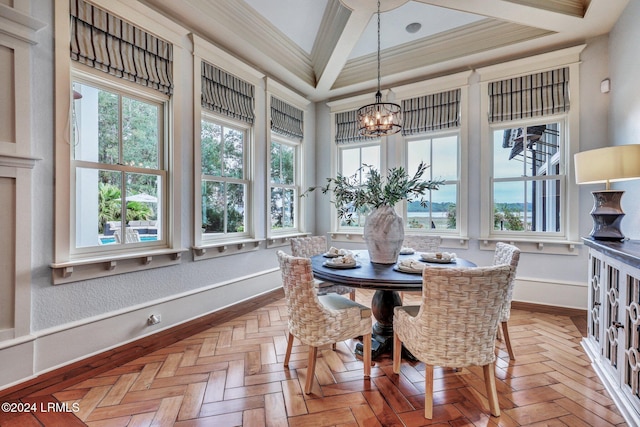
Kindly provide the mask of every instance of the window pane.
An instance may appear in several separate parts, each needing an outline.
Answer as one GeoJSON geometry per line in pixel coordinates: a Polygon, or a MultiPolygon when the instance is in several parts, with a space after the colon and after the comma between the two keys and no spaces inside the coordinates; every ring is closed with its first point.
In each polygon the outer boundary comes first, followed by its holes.
{"type": "MultiPolygon", "coordinates": [[[[362,153],[362,161],[361,159],[362,164],[366,164],[371,166],[379,171],[380,171],[380,148],[377,146],[370,146],[368,147],[364,147],[361,149],[362,153]]],[[[363,177],[364,180],[367,177],[363,177]]]]}
{"type": "MultiPolygon", "coordinates": [[[[518,177],[525,175],[525,165],[522,156],[517,155],[519,145],[515,142],[509,142],[512,137],[515,139],[520,133],[518,129],[506,129],[504,130],[498,130],[494,131],[494,152],[493,156],[494,170],[493,178],[518,177]]],[[[521,143],[520,145],[520,153],[521,151],[521,143]]]]}
{"type": "Polygon", "coordinates": [[[407,205],[407,228],[434,229],[456,229],[457,224],[456,215],[457,185],[451,184],[446,186],[442,186],[439,190],[428,192],[425,196],[426,206],[422,207],[420,201],[413,201],[407,205]]]}
{"type": "Polygon", "coordinates": [[[72,140],[74,144],[74,159],[109,164],[120,163],[119,144],[119,118],[118,95],[114,93],[75,82],[73,88],[82,94],[82,98],[73,101],[73,131],[72,140]]]}
{"type": "Polygon", "coordinates": [[[222,148],[221,141],[222,127],[216,124],[202,120],[201,123],[201,153],[202,175],[222,176],[222,148]]]}
{"type": "Polygon", "coordinates": [[[294,215],[295,203],[295,190],[277,187],[271,189],[271,208],[270,212],[271,216],[271,230],[276,229],[291,228],[295,226],[295,219],[294,215]]]}
{"type": "Polygon", "coordinates": [[[237,184],[229,183],[227,186],[228,190],[227,195],[227,233],[244,232],[246,228],[245,225],[245,214],[244,210],[245,204],[245,184],[237,184]]]}
{"type": "Polygon", "coordinates": [[[282,154],[281,150],[282,146],[281,144],[276,142],[271,142],[271,161],[270,170],[271,182],[277,184],[282,183],[281,162],[282,158],[282,154]]]}
{"type": "Polygon", "coordinates": [[[294,147],[286,145],[281,145],[282,148],[281,153],[282,153],[281,160],[282,160],[281,167],[282,172],[281,174],[282,178],[282,182],[287,185],[292,185],[294,182],[294,147]]]}
{"type": "Polygon", "coordinates": [[[129,98],[122,97],[122,125],[123,155],[124,163],[132,166],[157,169],[159,166],[159,154],[158,149],[159,127],[158,107],[154,105],[129,98]]]}
{"type": "Polygon", "coordinates": [[[203,181],[202,186],[202,191],[203,227],[207,233],[220,233],[224,232],[225,216],[225,198],[224,183],[219,182],[203,181]]]}
{"type": "Polygon", "coordinates": [[[525,231],[525,198],[526,186],[524,182],[496,182],[494,185],[494,229],[498,230],[521,231],[525,231]]]}
{"type": "MultiPolygon", "coordinates": [[[[407,170],[410,175],[414,175],[417,170],[420,163],[423,162],[428,165],[432,165],[431,158],[431,145],[429,139],[423,139],[419,140],[407,141],[407,170]]],[[[424,176],[427,180],[430,176],[431,170],[427,170],[424,176]]]]}
{"type": "Polygon", "coordinates": [[[433,157],[434,161],[431,165],[431,176],[433,179],[456,180],[458,179],[458,146],[457,136],[448,136],[450,137],[437,138],[433,139],[432,143],[433,157]]]}
{"type": "Polygon", "coordinates": [[[530,201],[527,216],[528,222],[532,231],[554,232],[559,232],[561,223],[560,194],[561,181],[557,179],[551,179],[547,180],[541,180],[528,183],[527,187],[528,191],[527,197],[530,201]]]}
{"type": "Polygon", "coordinates": [[[161,180],[159,176],[146,174],[126,173],[126,217],[128,226],[133,230],[136,230],[140,236],[140,241],[151,241],[161,239],[161,219],[158,210],[161,205],[161,180]]]}
{"type": "Polygon", "coordinates": [[[224,177],[243,178],[244,176],[243,172],[244,144],[244,133],[234,129],[224,128],[224,177]]]}
{"type": "Polygon", "coordinates": [[[341,163],[342,169],[341,171],[344,176],[351,176],[357,173],[361,166],[360,157],[360,148],[354,148],[352,149],[341,149],[341,163]]]}
{"type": "Polygon", "coordinates": [[[120,173],[102,170],[82,168],[76,168],[76,247],[90,247],[108,243],[115,243],[113,236],[114,230],[122,228],[122,198],[120,173]],[[109,239],[103,239],[109,235],[109,239]]]}

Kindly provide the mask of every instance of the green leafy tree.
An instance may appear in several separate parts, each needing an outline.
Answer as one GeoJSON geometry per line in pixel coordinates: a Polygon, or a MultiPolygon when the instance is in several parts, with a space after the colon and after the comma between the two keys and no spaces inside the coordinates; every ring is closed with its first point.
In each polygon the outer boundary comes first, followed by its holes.
{"type": "Polygon", "coordinates": [[[524,225],[517,210],[508,206],[507,204],[497,204],[494,208],[494,229],[499,230],[521,231],[524,230],[524,225]]]}

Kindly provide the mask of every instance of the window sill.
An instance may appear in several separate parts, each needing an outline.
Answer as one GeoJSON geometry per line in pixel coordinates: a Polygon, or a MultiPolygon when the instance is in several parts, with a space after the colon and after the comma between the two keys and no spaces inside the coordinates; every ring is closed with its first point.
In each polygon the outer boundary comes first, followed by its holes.
{"type": "Polygon", "coordinates": [[[140,271],[172,265],[179,264],[181,261],[182,253],[187,249],[162,249],[102,257],[88,258],[60,263],[55,263],[51,264],[52,272],[52,281],[54,285],[69,283],[133,272],[140,271]]]}
{"type": "Polygon", "coordinates": [[[257,250],[260,244],[264,239],[252,239],[249,238],[230,241],[207,243],[192,247],[194,261],[196,261],[225,256],[257,250]]]}
{"type": "Polygon", "coordinates": [[[278,247],[289,246],[291,238],[299,237],[310,236],[310,233],[294,232],[294,233],[275,235],[268,237],[267,242],[267,248],[274,248],[278,247]]]}
{"type": "Polygon", "coordinates": [[[517,237],[510,238],[506,236],[501,238],[497,237],[485,238],[478,239],[480,250],[495,250],[495,244],[498,242],[503,242],[515,245],[524,253],[536,253],[562,255],[579,255],[578,251],[576,251],[576,247],[584,245],[581,241],[556,240],[550,239],[548,240],[517,237]]]}

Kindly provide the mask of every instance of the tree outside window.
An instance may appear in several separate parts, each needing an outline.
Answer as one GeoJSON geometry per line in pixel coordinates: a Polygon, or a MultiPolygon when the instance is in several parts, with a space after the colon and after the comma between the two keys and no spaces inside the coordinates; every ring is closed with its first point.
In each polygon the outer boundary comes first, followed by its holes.
{"type": "Polygon", "coordinates": [[[297,225],[298,196],[299,188],[296,177],[297,155],[297,146],[288,144],[274,139],[271,144],[270,153],[270,227],[273,232],[296,229],[297,225]]]}
{"type": "Polygon", "coordinates": [[[216,236],[232,234],[237,235],[246,233],[247,228],[247,219],[246,204],[248,184],[246,177],[246,130],[225,125],[208,120],[202,120],[201,125],[202,208],[203,234],[207,235],[216,236]]]}

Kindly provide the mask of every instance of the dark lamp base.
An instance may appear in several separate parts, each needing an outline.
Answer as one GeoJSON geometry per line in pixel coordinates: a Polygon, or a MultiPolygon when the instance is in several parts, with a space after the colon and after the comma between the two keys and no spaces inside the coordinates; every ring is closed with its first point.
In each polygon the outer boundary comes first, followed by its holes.
{"type": "Polygon", "coordinates": [[[589,236],[596,240],[617,241],[624,240],[624,236],[620,229],[621,222],[625,214],[622,210],[620,204],[620,200],[625,191],[607,190],[593,191],[594,205],[591,214],[593,221],[593,228],[589,236]]]}

